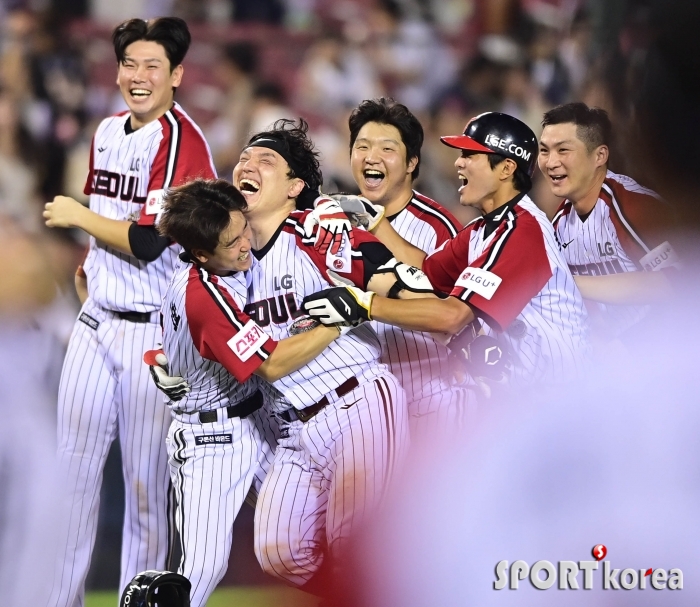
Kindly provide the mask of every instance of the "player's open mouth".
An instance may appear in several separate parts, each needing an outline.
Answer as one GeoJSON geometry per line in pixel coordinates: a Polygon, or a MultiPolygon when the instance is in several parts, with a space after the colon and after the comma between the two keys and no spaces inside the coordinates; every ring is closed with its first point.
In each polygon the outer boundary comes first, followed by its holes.
{"type": "Polygon", "coordinates": [[[568,175],[549,175],[549,177],[552,181],[554,184],[559,183],[564,180],[567,176],[568,175]]]}
{"type": "Polygon", "coordinates": [[[248,251],[244,253],[240,253],[237,259],[239,262],[243,262],[249,259],[250,252],[248,251]]]}
{"type": "Polygon", "coordinates": [[[372,169],[367,169],[363,171],[363,175],[366,183],[368,187],[376,187],[380,185],[385,176],[385,174],[380,171],[372,169]]]}
{"type": "Polygon", "coordinates": [[[462,189],[465,188],[468,183],[468,179],[462,175],[460,173],[458,176],[462,184],[458,190],[458,192],[461,192],[462,189]]]}
{"type": "Polygon", "coordinates": [[[259,191],[261,186],[258,182],[246,178],[239,180],[239,188],[241,192],[245,195],[255,194],[259,191]]]}
{"type": "Polygon", "coordinates": [[[130,95],[133,97],[143,99],[151,95],[151,91],[144,89],[130,89],[130,95]]]}

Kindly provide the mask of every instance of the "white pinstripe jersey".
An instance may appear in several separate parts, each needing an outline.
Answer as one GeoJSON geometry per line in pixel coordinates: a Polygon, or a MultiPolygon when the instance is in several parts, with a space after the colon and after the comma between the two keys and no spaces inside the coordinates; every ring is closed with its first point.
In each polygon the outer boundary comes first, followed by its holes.
{"type": "MultiPolygon", "coordinates": [[[[181,108],[177,103],[160,118],[134,131],[130,129],[129,111],[102,120],[93,139],[90,158],[90,169],[84,192],[90,195],[90,210],[110,219],[138,221],[139,225],[153,225],[160,209],[164,190],[196,177],[215,178],[216,174],[209,149],[200,130],[181,108]]],[[[158,309],[177,262],[178,247],[170,246],[153,262],[142,261],[114,249],[90,236],[89,252],[83,266],[87,276],[89,295],[97,304],[106,309],[120,311],[152,312],[158,309]]]]}
{"type": "MultiPolygon", "coordinates": [[[[407,393],[409,400],[418,400],[433,394],[444,392],[447,387],[446,380],[449,376],[447,348],[433,339],[429,333],[410,331],[391,325],[374,321],[372,324],[376,331],[382,347],[382,362],[387,363],[392,373],[397,377],[407,393]]],[[[456,236],[461,226],[455,217],[435,201],[414,191],[413,196],[406,207],[395,215],[388,218],[396,232],[404,239],[428,254],[432,253],[438,246],[456,236]]]]}
{"type": "Polygon", "coordinates": [[[249,273],[236,273],[229,276],[214,276],[195,264],[188,264],[177,270],[166,292],[161,311],[163,334],[163,349],[169,361],[169,370],[172,375],[180,375],[189,383],[191,390],[182,400],[170,404],[176,413],[188,413],[210,410],[238,403],[255,392],[259,386],[259,379],[251,374],[265,361],[277,345],[242,310],[246,303],[249,273]]]}
{"type": "MultiPolygon", "coordinates": [[[[245,312],[274,339],[278,341],[290,336],[290,327],[296,319],[306,316],[300,305],[305,296],[333,286],[326,275],[327,263],[338,272],[346,271],[355,284],[366,286],[362,256],[359,251],[350,249],[346,243],[338,256],[320,255],[313,247],[313,239],[305,238],[302,226],[305,213],[293,212],[264,248],[254,253],[259,262],[251,270],[252,280],[245,312]]],[[[379,362],[380,348],[378,339],[370,324],[366,323],[337,339],[310,363],[274,382],[273,410],[280,411],[293,406],[300,409],[316,403],[325,395],[353,376],[369,380],[387,371],[387,367],[379,362]]],[[[374,237],[362,230],[355,230],[355,248],[365,241],[377,241],[374,237]]],[[[392,256],[387,250],[387,260],[392,256]]]]}
{"type": "MultiPolygon", "coordinates": [[[[573,275],[596,276],[646,270],[657,270],[672,266],[678,261],[667,239],[673,228],[673,211],[655,192],[641,186],[631,178],[608,171],[596,204],[588,215],[582,219],[576,212],[571,201],[566,200],[560,206],[553,220],[556,235],[561,245],[564,257],[573,275]]],[[[612,339],[642,319],[650,310],[650,305],[608,305],[587,300],[593,326],[602,336],[612,339]]]]}
{"type": "Polygon", "coordinates": [[[423,268],[435,287],[466,302],[487,325],[491,334],[501,341],[514,359],[513,384],[556,383],[580,377],[586,369],[590,353],[587,315],[581,295],[561,253],[551,224],[546,217],[527,196],[522,195],[483,217],[473,220],[452,240],[425,260],[423,268]]]}

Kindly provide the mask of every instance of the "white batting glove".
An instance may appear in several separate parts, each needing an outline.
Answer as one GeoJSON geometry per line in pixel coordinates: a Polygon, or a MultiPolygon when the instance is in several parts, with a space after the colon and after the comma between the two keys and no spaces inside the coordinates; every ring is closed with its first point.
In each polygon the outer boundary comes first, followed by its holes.
{"type": "Polygon", "coordinates": [[[329,288],[306,296],[302,303],[303,309],[313,318],[326,325],[333,325],[342,324],[355,325],[367,320],[371,320],[371,306],[375,292],[365,291],[352,286],[329,288]]]}
{"type": "Polygon", "coordinates": [[[179,376],[170,376],[168,366],[169,362],[162,349],[160,350],[150,350],[145,353],[143,357],[144,362],[148,365],[151,376],[158,389],[165,393],[171,401],[180,401],[191,389],[185,379],[179,376]]]}
{"type": "Polygon", "coordinates": [[[398,292],[405,290],[417,293],[433,293],[434,289],[427,275],[420,269],[409,265],[392,258],[390,261],[384,264],[377,269],[376,273],[393,273],[397,281],[390,291],[389,298],[397,298],[398,292]],[[391,292],[395,292],[396,297],[392,297],[391,292]]]}
{"type": "Polygon", "coordinates": [[[342,245],[344,235],[347,234],[351,248],[354,244],[354,239],[351,222],[337,201],[330,197],[321,194],[314,202],[314,208],[307,216],[303,225],[306,237],[313,237],[314,230],[317,226],[314,248],[318,250],[320,254],[325,254],[329,249],[333,255],[338,253],[342,245]]]}
{"type": "Polygon", "coordinates": [[[375,229],[385,214],[385,208],[380,205],[376,205],[372,203],[366,198],[362,196],[342,194],[334,194],[330,196],[339,203],[343,211],[350,219],[354,225],[361,227],[371,232],[375,229]]]}

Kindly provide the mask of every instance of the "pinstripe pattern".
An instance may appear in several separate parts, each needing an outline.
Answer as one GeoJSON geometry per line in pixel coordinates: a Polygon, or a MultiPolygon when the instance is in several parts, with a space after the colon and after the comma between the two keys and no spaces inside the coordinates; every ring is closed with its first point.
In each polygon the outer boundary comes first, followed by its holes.
{"type": "MultiPolygon", "coordinates": [[[[255,375],[242,384],[221,364],[203,356],[193,338],[190,312],[207,315],[206,323],[216,323],[208,309],[187,304],[189,298],[204,292],[216,303],[216,310],[233,331],[241,331],[246,321],[240,310],[246,302],[247,281],[243,272],[214,279],[204,270],[188,264],[175,274],[166,294],[162,307],[163,327],[163,348],[169,359],[171,372],[185,378],[191,386],[191,392],[180,401],[170,403],[174,418],[167,440],[171,476],[178,500],[176,522],[180,535],[182,557],[178,571],[192,582],[191,603],[193,607],[204,606],[226,571],[231,548],[233,523],[249,491],[258,492],[265,474],[272,462],[277,435],[276,419],[272,421],[264,409],[243,418],[228,418],[224,415],[225,407],[239,402],[254,393],[260,382],[255,375]],[[196,444],[197,437],[210,437],[228,435],[230,442],[219,444],[196,444]],[[218,410],[217,422],[201,424],[196,412],[218,410]]],[[[227,334],[219,337],[225,343],[227,334]]]]}
{"type": "Polygon", "coordinates": [[[192,584],[190,599],[192,607],[203,607],[227,570],[232,541],[233,524],[250,489],[255,483],[259,487],[273,456],[275,437],[266,433],[264,415],[261,410],[243,419],[234,418],[207,424],[191,424],[175,420],[171,426],[167,441],[172,478],[178,500],[177,521],[182,549],[182,558],[177,572],[188,578],[192,584]],[[196,445],[196,437],[231,434],[231,444],[196,445]]]}
{"type": "MultiPolygon", "coordinates": [[[[516,260],[522,255],[528,255],[530,261],[539,259],[538,265],[529,268],[550,276],[543,286],[502,330],[486,324],[487,332],[499,340],[512,357],[514,365],[512,383],[520,387],[543,384],[554,385],[581,377],[588,368],[590,357],[589,330],[588,319],[581,295],[565,262],[551,224],[543,212],[525,195],[514,207],[506,206],[498,216],[499,227],[485,237],[485,220],[479,218],[468,225],[454,241],[468,239],[468,253],[463,268],[478,267],[492,271],[503,281],[498,288],[502,307],[505,295],[510,293],[510,299],[520,294],[520,284],[526,280],[516,260]],[[519,251],[517,243],[537,249],[519,251]]],[[[457,285],[451,294],[474,305],[487,315],[496,313],[499,308],[493,309],[495,299],[485,300],[474,291],[457,285]]],[[[438,263],[439,256],[450,253],[443,251],[432,256],[433,263],[438,263]]]]}
{"type": "MultiPolygon", "coordinates": [[[[464,389],[452,387],[448,359],[448,350],[428,333],[409,331],[384,323],[372,322],[380,341],[382,350],[382,361],[388,365],[391,373],[397,377],[406,392],[412,428],[414,416],[422,417],[441,408],[456,406],[469,395],[464,389]]],[[[437,203],[415,192],[413,198],[404,209],[391,218],[392,226],[402,238],[429,254],[444,242],[454,237],[461,227],[457,221],[437,203]]]]}
{"type": "MultiPolygon", "coordinates": [[[[171,186],[181,148],[193,145],[190,140],[183,141],[181,121],[187,121],[192,133],[199,135],[200,131],[177,104],[174,109],[166,113],[161,120],[156,120],[127,135],[124,126],[131,116],[127,113],[105,119],[97,129],[93,143],[94,164],[91,168],[91,180],[88,184],[91,210],[105,217],[116,220],[137,220],[147,199],[151,173],[162,141],[166,136],[169,142],[164,183],[157,184],[160,190],[171,186]],[[119,190],[117,197],[101,194],[105,189],[119,190]],[[108,181],[107,174],[113,175],[108,181]],[[104,171],[96,177],[98,171],[104,171]]],[[[140,261],[90,237],[90,248],[83,266],[87,275],[89,296],[107,310],[149,312],[158,309],[171,276],[178,263],[179,247],[169,246],[156,261],[150,262],[140,261]]],[[[200,159],[201,174],[215,175],[210,158],[200,159]]]]}
{"type": "MultiPolygon", "coordinates": [[[[583,377],[589,365],[590,351],[587,314],[581,297],[561,253],[550,223],[545,216],[527,196],[517,205],[535,218],[541,229],[552,276],[544,287],[525,307],[516,319],[525,324],[525,334],[521,335],[509,327],[503,332],[495,333],[498,339],[506,343],[509,351],[515,355],[514,374],[514,383],[524,385],[535,383],[555,384],[583,377]]],[[[491,246],[488,239],[479,243],[476,237],[474,254],[478,255],[489,245],[494,248],[489,258],[489,267],[496,261],[513,231],[517,228],[517,221],[513,216],[507,219],[509,227],[498,241],[491,246]]]]}
{"type": "Polygon", "coordinates": [[[118,319],[88,300],[82,310],[100,323],[97,330],[77,321],[70,341],[63,368],[58,401],[58,454],[67,489],[66,511],[71,513],[62,537],[62,549],[50,604],[76,606],[83,605],[84,584],[95,539],[102,472],[110,445],[119,432],[126,491],[126,509],[124,522],[120,587],[124,586],[137,572],[154,567],[164,568],[170,548],[171,523],[167,509],[169,498],[169,483],[164,445],[170,418],[141,358],[144,351],[155,347],[160,338],[160,329],[157,324],[128,322],[118,319]]]}
{"type": "MultiPolygon", "coordinates": [[[[254,377],[242,384],[221,364],[202,356],[193,342],[186,306],[187,285],[193,281],[192,266],[188,264],[175,274],[171,285],[166,292],[162,307],[163,349],[169,361],[169,369],[172,374],[182,376],[191,387],[191,391],[177,403],[171,403],[177,414],[186,414],[217,409],[237,403],[252,395],[258,387],[258,378],[254,377]],[[176,330],[173,320],[173,309],[177,315],[178,321],[176,330]]],[[[220,289],[225,288],[239,306],[244,306],[247,290],[247,286],[244,276],[240,273],[225,277],[217,277],[222,286],[216,286],[211,283],[207,271],[194,269],[202,276],[202,282],[220,304],[221,313],[239,330],[244,326],[221,294],[220,289]]]]}
{"type": "MultiPolygon", "coordinates": [[[[376,503],[390,478],[402,460],[408,439],[405,394],[398,382],[379,361],[379,342],[368,322],[336,340],[310,363],[276,382],[268,390],[274,411],[281,412],[291,407],[305,408],[326,397],[332,403],[304,425],[299,421],[284,425],[273,464],[263,484],[256,510],[256,554],[264,571],[298,585],[309,579],[320,566],[325,549],[336,550],[347,539],[358,519],[376,503]],[[361,385],[339,400],[334,389],[354,376],[361,385]]],[[[312,241],[305,237],[293,214],[262,252],[256,252],[258,263],[252,267],[247,311],[276,341],[287,337],[292,323],[302,315],[300,303],[306,295],[330,286],[312,251],[312,241]]],[[[352,263],[360,268],[361,256],[352,255],[352,263]]]]}
{"type": "MultiPolygon", "coordinates": [[[[51,600],[52,607],[75,607],[83,604],[84,586],[93,547],[103,466],[110,443],[118,434],[122,455],[126,505],[121,556],[120,589],[139,572],[148,569],[162,570],[167,566],[173,532],[168,508],[172,505],[165,445],[170,416],[142,360],[143,352],[160,346],[161,332],[157,323],[127,323],[106,310],[156,312],[178,261],[176,247],[169,247],[152,263],[122,253],[91,237],[88,255],[83,265],[87,276],[89,298],[82,310],[100,324],[96,329],[77,321],[64,362],[58,406],[59,455],[69,492],[66,527],[51,600]]],[[[150,193],[196,176],[215,176],[211,158],[200,131],[176,103],[163,117],[127,134],[128,112],[102,120],[93,139],[89,175],[85,191],[90,197],[90,209],[106,218],[122,221],[139,221],[150,193]]]]}
{"type": "Polygon", "coordinates": [[[311,578],[329,552],[333,554],[343,550],[354,529],[378,504],[392,478],[401,467],[408,445],[408,432],[403,391],[394,377],[387,374],[365,383],[331,404],[306,423],[296,421],[283,427],[288,436],[279,441],[274,463],[263,484],[255,515],[255,553],[265,572],[300,586],[311,578]]]}
{"type": "MultiPolygon", "coordinates": [[[[613,221],[613,213],[617,213],[618,217],[636,243],[646,252],[650,250],[649,246],[623,215],[619,202],[608,185],[604,183],[600,197],[584,222],[575,211],[571,202],[566,201],[553,220],[558,240],[562,245],[562,253],[573,275],[595,276],[640,271],[638,265],[624,248],[613,221]],[[611,204],[606,203],[602,196],[606,196],[611,204]]],[[[586,301],[595,335],[605,341],[613,340],[645,317],[652,308],[648,305],[614,305],[586,301]]],[[[658,198],[656,194],[640,186],[630,179],[620,183],[632,191],[658,198]]],[[[624,178],[608,171],[606,178],[618,180],[624,178]]]]}
{"type": "MultiPolygon", "coordinates": [[[[301,235],[296,232],[297,222],[290,218],[288,222],[289,231],[284,230],[278,234],[274,242],[250,272],[252,281],[245,310],[276,342],[289,336],[289,328],[296,319],[303,315],[301,301],[307,295],[332,286],[322,275],[312,258],[304,249],[312,246],[310,238],[307,242],[302,241],[301,235]],[[282,287],[284,276],[291,277],[291,287],[282,287]]],[[[351,377],[363,375],[369,379],[385,371],[386,367],[377,363],[381,351],[375,331],[367,323],[333,342],[325,351],[307,365],[274,382],[277,396],[272,404],[273,410],[280,411],[287,409],[291,405],[298,408],[305,408],[317,402],[325,395],[351,377]]]]}

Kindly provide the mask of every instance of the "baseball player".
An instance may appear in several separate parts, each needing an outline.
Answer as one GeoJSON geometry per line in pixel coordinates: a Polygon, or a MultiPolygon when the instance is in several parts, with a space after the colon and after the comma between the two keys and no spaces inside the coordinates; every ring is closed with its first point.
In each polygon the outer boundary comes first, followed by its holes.
{"type": "MultiPolygon", "coordinates": [[[[177,271],[165,294],[162,307],[163,349],[169,363],[168,370],[186,381],[190,389],[181,399],[169,402],[173,419],[167,439],[172,481],[177,495],[177,524],[183,552],[179,572],[192,582],[191,604],[195,607],[203,606],[225,573],[230,553],[233,523],[252,485],[258,490],[271,461],[277,436],[260,409],[263,400],[255,374],[272,383],[316,358],[339,335],[338,328],[321,326],[277,342],[243,312],[247,297],[249,271],[254,260],[251,250],[251,231],[244,214],[247,202],[235,187],[224,180],[196,180],[168,192],[159,226],[160,233],[183,246],[189,263],[177,271]]],[[[309,323],[306,318],[291,325],[291,330],[309,323]]]]}
{"type": "Polygon", "coordinates": [[[52,606],[82,605],[86,578],[95,537],[102,471],[111,441],[119,434],[125,485],[125,505],[120,582],[121,589],[141,570],[166,568],[171,542],[170,490],[165,439],[171,418],[142,361],[143,351],[155,348],[161,337],[157,312],[177,262],[177,252],[170,240],[157,234],[154,225],[166,189],[196,177],[215,177],[210,151],[199,129],[172,98],[183,77],[183,61],[191,40],[185,21],[175,18],[161,18],[146,22],[137,18],[118,25],[112,37],[118,65],[117,83],[130,111],[103,120],[95,133],[90,154],[90,170],[84,191],[91,196],[89,209],[70,198],[58,195],[44,210],[47,227],[78,227],[90,234],[89,252],[83,266],[87,278],[88,298],[80,312],[67,351],[61,379],[58,407],[58,453],[66,475],[71,509],[52,599],[52,606]]]}
{"type": "MultiPolygon", "coordinates": [[[[463,184],[460,188],[460,203],[476,207],[483,215],[471,222],[453,239],[422,260],[399,239],[386,221],[374,219],[374,232],[403,261],[420,264],[436,290],[451,294],[446,299],[424,298],[399,301],[378,296],[353,287],[340,287],[306,297],[304,308],[321,321],[373,319],[413,330],[447,332],[455,336],[476,319],[484,323],[486,332],[495,338],[497,346],[481,351],[486,367],[505,358],[510,363],[509,380],[516,387],[558,383],[579,377],[585,369],[588,356],[587,316],[582,299],[560,251],[550,222],[528,197],[537,155],[537,139],[525,124],[513,117],[499,113],[485,113],[471,120],[462,135],[441,138],[442,142],[463,151],[455,164],[463,184]]],[[[381,216],[381,208],[368,205],[370,212],[381,216]]]]}
{"type": "Polygon", "coordinates": [[[611,124],[605,110],[588,108],[584,103],[569,103],[545,112],[539,147],[538,164],[554,194],[565,199],[556,212],[553,222],[563,255],[587,303],[597,338],[607,341],[621,336],[650,312],[650,304],[661,301],[673,292],[669,276],[678,264],[679,258],[668,240],[673,240],[674,212],[655,192],[641,186],[627,176],[615,174],[607,169],[611,124]]]}
{"type": "MultiPolygon", "coordinates": [[[[412,186],[419,173],[423,130],[419,121],[405,106],[387,98],[362,101],[349,117],[351,169],[361,194],[371,202],[384,208],[385,216],[397,233],[408,242],[428,255],[445,242],[455,237],[462,226],[452,214],[436,202],[414,190],[412,186]]],[[[464,416],[469,394],[466,389],[451,386],[447,347],[428,333],[404,330],[393,325],[376,322],[372,324],[378,334],[382,348],[382,359],[406,389],[412,434],[418,430],[415,421],[429,414],[454,416],[458,419],[464,416]]]]}
{"type": "MultiPolygon", "coordinates": [[[[281,422],[281,436],[271,468],[260,491],[255,514],[255,553],[264,571],[310,591],[319,590],[319,578],[310,581],[325,559],[327,567],[342,548],[359,521],[375,505],[401,462],[408,440],[405,395],[397,380],[379,360],[381,346],[372,327],[367,323],[335,340],[324,352],[298,370],[273,382],[270,392],[271,407],[281,422]]],[[[303,223],[308,214],[294,210],[311,204],[323,179],[305,121],[279,120],[271,130],[252,136],[233,172],[233,182],[242,192],[248,204],[247,218],[252,231],[253,253],[259,262],[253,267],[245,312],[276,341],[287,338],[296,319],[304,315],[300,305],[305,296],[332,285],[328,269],[368,286],[376,269],[391,259],[391,253],[367,232],[355,229],[353,247],[346,238],[338,251],[321,254],[314,246],[315,239],[306,237],[303,223]]]]}

